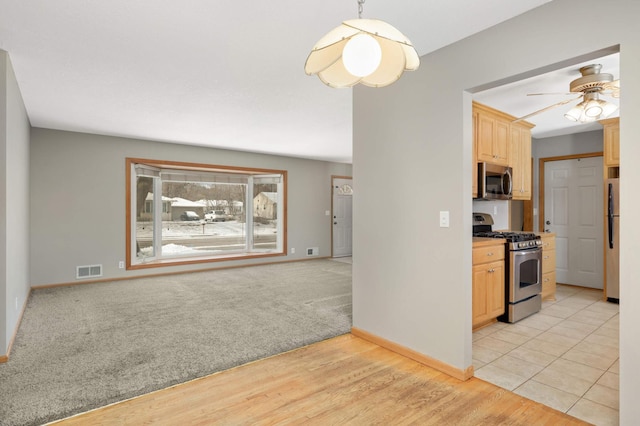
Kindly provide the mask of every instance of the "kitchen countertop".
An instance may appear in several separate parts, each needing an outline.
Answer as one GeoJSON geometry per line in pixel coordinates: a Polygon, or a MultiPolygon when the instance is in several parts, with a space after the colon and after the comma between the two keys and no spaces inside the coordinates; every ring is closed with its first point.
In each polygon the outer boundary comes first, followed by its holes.
{"type": "Polygon", "coordinates": [[[535,232],[535,234],[542,237],[547,236],[555,236],[555,233],[543,232],[535,232]]]}
{"type": "Polygon", "coordinates": [[[500,238],[494,238],[476,237],[472,237],[472,241],[473,247],[481,247],[495,245],[505,244],[507,240],[500,238]]]}

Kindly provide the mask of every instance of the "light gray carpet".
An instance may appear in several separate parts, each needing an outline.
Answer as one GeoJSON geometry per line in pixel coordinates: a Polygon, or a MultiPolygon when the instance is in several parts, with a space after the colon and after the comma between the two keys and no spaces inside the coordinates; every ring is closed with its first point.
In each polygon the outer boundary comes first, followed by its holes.
{"type": "Polygon", "coordinates": [[[32,291],[8,364],[0,364],[0,425],[25,425],[40,424],[172,385],[349,332],[351,325],[351,264],[320,259],[310,261],[205,272],[32,291]]]}

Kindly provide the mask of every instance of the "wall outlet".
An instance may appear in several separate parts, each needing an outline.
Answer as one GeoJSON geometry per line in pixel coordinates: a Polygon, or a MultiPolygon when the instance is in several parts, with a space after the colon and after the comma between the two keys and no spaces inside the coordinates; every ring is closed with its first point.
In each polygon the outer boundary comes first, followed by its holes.
{"type": "Polygon", "coordinates": [[[124,269],[125,267],[125,262],[123,261],[119,261],[118,266],[119,269],[124,269]]]}
{"type": "Polygon", "coordinates": [[[291,251],[291,254],[295,254],[295,248],[292,247],[290,251],[291,251]]]}

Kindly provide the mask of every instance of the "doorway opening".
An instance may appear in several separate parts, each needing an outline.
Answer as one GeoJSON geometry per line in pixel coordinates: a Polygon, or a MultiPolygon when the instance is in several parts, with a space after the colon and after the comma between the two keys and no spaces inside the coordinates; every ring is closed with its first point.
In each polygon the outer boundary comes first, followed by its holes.
{"type": "Polygon", "coordinates": [[[348,176],[332,176],[332,219],[331,223],[332,257],[347,257],[352,256],[352,199],[354,190],[352,177],[348,176]]]}

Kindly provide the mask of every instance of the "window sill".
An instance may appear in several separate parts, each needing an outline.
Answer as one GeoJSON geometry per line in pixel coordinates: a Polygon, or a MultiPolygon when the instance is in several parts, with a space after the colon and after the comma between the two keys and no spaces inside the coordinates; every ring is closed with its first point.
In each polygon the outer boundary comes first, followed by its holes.
{"type": "Polygon", "coordinates": [[[210,263],[243,260],[264,258],[282,256],[286,256],[285,252],[270,253],[244,253],[230,254],[222,256],[210,257],[187,257],[189,258],[182,257],[178,259],[175,258],[154,260],[142,263],[127,265],[126,270],[136,270],[172,266],[179,266],[195,264],[210,263]]]}

